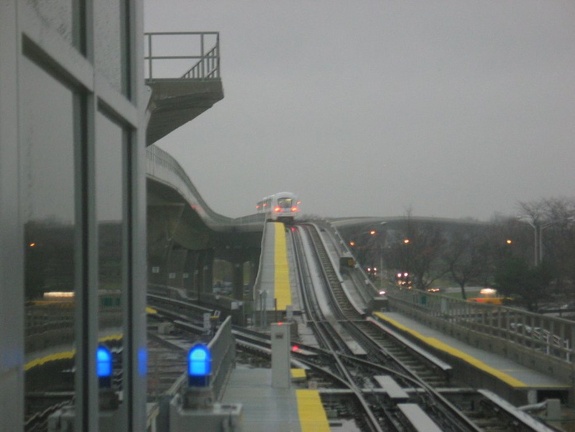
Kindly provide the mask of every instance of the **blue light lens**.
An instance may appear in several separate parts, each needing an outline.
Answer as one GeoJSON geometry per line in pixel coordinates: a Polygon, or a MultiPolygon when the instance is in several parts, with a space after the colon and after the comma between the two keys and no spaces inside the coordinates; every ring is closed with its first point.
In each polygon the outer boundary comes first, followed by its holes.
{"type": "Polygon", "coordinates": [[[188,376],[208,376],[211,372],[211,354],[207,346],[200,344],[195,344],[190,350],[188,354],[188,376]]]}
{"type": "Polygon", "coordinates": [[[111,352],[107,348],[103,346],[99,346],[97,349],[97,356],[96,365],[97,375],[99,378],[106,377],[110,377],[112,374],[112,356],[111,352]]]}

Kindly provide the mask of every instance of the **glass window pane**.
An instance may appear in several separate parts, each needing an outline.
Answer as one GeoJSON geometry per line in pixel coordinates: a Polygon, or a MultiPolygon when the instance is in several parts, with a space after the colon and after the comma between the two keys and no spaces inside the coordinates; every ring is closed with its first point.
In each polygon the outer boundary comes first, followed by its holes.
{"type": "MultiPolygon", "coordinates": [[[[98,226],[98,245],[99,257],[98,262],[99,312],[99,337],[114,354],[114,376],[121,377],[119,362],[120,349],[122,342],[122,318],[120,297],[123,286],[124,257],[123,242],[125,226],[124,209],[124,161],[125,133],[121,127],[100,112],[97,116],[97,140],[95,152],[96,192],[96,215],[98,226]]],[[[121,390],[121,382],[115,380],[111,383],[116,390],[121,390]]]]}
{"type": "MultiPolygon", "coordinates": [[[[25,271],[26,327],[25,344],[26,366],[25,370],[26,414],[28,416],[39,410],[37,400],[28,398],[32,393],[45,392],[59,392],[71,399],[74,389],[74,360],[73,356],[74,334],[75,252],[75,182],[74,149],[75,130],[74,121],[74,93],[24,57],[21,66],[21,135],[20,152],[22,176],[21,180],[25,241],[25,271]]],[[[46,399],[41,402],[48,404],[53,401],[46,399]]]]}
{"type": "Polygon", "coordinates": [[[38,16],[46,25],[59,33],[64,39],[77,48],[81,49],[83,40],[82,27],[83,18],[81,13],[85,0],[27,0],[28,5],[35,10],[38,16]]]}
{"type": "Polygon", "coordinates": [[[127,8],[125,0],[98,0],[94,5],[95,22],[98,23],[94,40],[95,48],[95,62],[98,72],[102,74],[113,88],[125,94],[128,94],[127,78],[128,74],[127,37],[126,38],[128,23],[126,13],[127,8]]]}

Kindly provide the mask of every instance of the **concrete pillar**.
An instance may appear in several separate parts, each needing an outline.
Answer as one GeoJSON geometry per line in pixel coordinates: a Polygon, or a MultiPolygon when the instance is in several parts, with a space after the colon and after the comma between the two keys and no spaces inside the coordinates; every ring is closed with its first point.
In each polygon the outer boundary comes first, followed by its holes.
{"type": "Polygon", "coordinates": [[[212,292],[213,276],[214,250],[208,249],[204,250],[200,253],[199,265],[200,265],[198,276],[198,293],[201,299],[201,293],[212,292]]]}
{"type": "Polygon", "coordinates": [[[197,274],[196,271],[197,269],[198,255],[197,251],[188,250],[186,256],[183,268],[183,287],[187,295],[191,295],[195,288],[196,278],[197,274]]]}
{"type": "Polygon", "coordinates": [[[233,298],[238,300],[243,301],[244,297],[243,290],[243,266],[239,262],[235,262],[233,269],[233,298]]]}
{"type": "Polygon", "coordinates": [[[256,301],[257,295],[254,291],[255,287],[255,283],[257,275],[257,271],[259,264],[259,259],[261,250],[259,249],[256,250],[252,249],[248,255],[248,261],[244,265],[248,265],[248,284],[250,289],[249,293],[244,293],[244,300],[251,301],[256,301]]]}
{"type": "Polygon", "coordinates": [[[172,244],[170,252],[168,256],[169,258],[167,264],[167,284],[172,287],[183,288],[183,281],[182,277],[185,263],[187,256],[188,250],[172,244]]]}

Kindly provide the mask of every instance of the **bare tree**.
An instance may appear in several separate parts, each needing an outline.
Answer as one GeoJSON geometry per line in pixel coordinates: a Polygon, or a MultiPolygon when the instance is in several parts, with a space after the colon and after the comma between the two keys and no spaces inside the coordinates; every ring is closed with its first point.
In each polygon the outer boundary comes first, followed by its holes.
{"type": "Polygon", "coordinates": [[[529,270],[531,276],[529,280],[525,282],[525,286],[531,286],[540,298],[550,299],[555,294],[563,298],[572,289],[575,278],[575,270],[573,264],[575,260],[575,203],[574,199],[558,198],[549,198],[535,201],[519,203],[519,220],[530,226],[532,235],[530,245],[533,257],[532,266],[529,270]],[[534,282],[536,286],[532,286],[534,282]]]}
{"type": "Polygon", "coordinates": [[[543,263],[537,266],[530,267],[524,259],[517,257],[511,257],[499,262],[495,277],[496,286],[504,295],[516,297],[517,301],[522,302],[530,311],[537,312],[539,304],[545,297],[552,276],[547,266],[543,263]]]}
{"type": "Polygon", "coordinates": [[[503,216],[496,216],[492,219],[490,228],[487,233],[491,247],[490,253],[492,261],[495,263],[511,256],[520,257],[527,262],[533,261],[533,245],[532,230],[529,225],[515,217],[503,216]]]}
{"type": "Polygon", "coordinates": [[[554,280],[553,284],[558,293],[565,294],[572,285],[575,280],[575,266],[572,265],[575,261],[575,200],[563,198],[551,198],[543,201],[544,205],[545,218],[547,225],[541,233],[541,245],[542,259],[553,272],[554,280]]]}
{"type": "Polygon", "coordinates": [[[443,260],[443,256],[446,240],[443,229],[439,224],[427,221],[421,221],[413,218],[408,214],[404,227],[401,231],[395,233],[394,237],[389,239],[388,260],[388,266],[400,273],[408,274],[409,280],[415,288],[424,290],[431,286],[434,281],[441,277],[447,272],[443,260]]]}
{"type": "Polygon", "coordinates": [[[474,282],[482,282],[488,277],[490,264],[490,247],[488,238],[483,231],[484,227],[478,228],[465,227],[464,229],[458,229],[453,232],[445,249],[445,261],[452,279],[458,284],[461,290],[462,298],[466,298],[465,286],[469,283],[474,282]]]}

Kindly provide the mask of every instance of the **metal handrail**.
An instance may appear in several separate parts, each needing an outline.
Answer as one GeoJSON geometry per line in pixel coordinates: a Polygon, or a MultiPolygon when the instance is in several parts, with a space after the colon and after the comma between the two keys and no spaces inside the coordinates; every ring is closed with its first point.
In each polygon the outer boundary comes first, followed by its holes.
{"type": "Polygon", "coordinates": [[[219,214],[212,210],[203,199],[180,164],[168,153],[158,147],[152,145],[147,147],[146,152],[147,166],[147,177],[164,184],[168,185],[179,193],[194,209],[204,221],[216,223],[220,225],[234,225],[234,219],[219,214]]]}
{"type": "Polygon", "coordinates": [[[513,308],[473,303],[440,295],[411,290],[400,290],[387,293],[392,308],[420,320],[428,320],[427,324],[444,322],[452,328],[457,327],[502,340],[521,346],[526,350],[536,352],[573,365],[575,358],[575,322],[557,317],[549,317],[513,308]]]}
{"type": "Polygon", "coordinates": [[[146,70],[148,80],[163,78],[175,78],[201,80],[220,79],[220,63],[219,32],[154,32],[152,33],[145,33],[147,54],[144,58],[147,64],[146,70]],[[154,55],[154,41],[166,37],[173,37],[174,41],[176,37],[187,36],[199,39],[199,52],[189,55],[154,55]],[[196,60],[196,63],[180,76],[173,76],[169,77],[161,76],[154,76],[154,64],[158,62],[168,62],[176,60],[187,60],[196,60]],[[207,38],[215,40],[213,46],[206,47],[207,38]]]}
{"type": "Polygon", "coordinates": [[[219,46],[216,46],[206,53],[206,54],[199,62],[187,71],[181,78],[194,79],[207,79],[220,78],[219,61],[220,60],[219,53],[219,46]]]}

